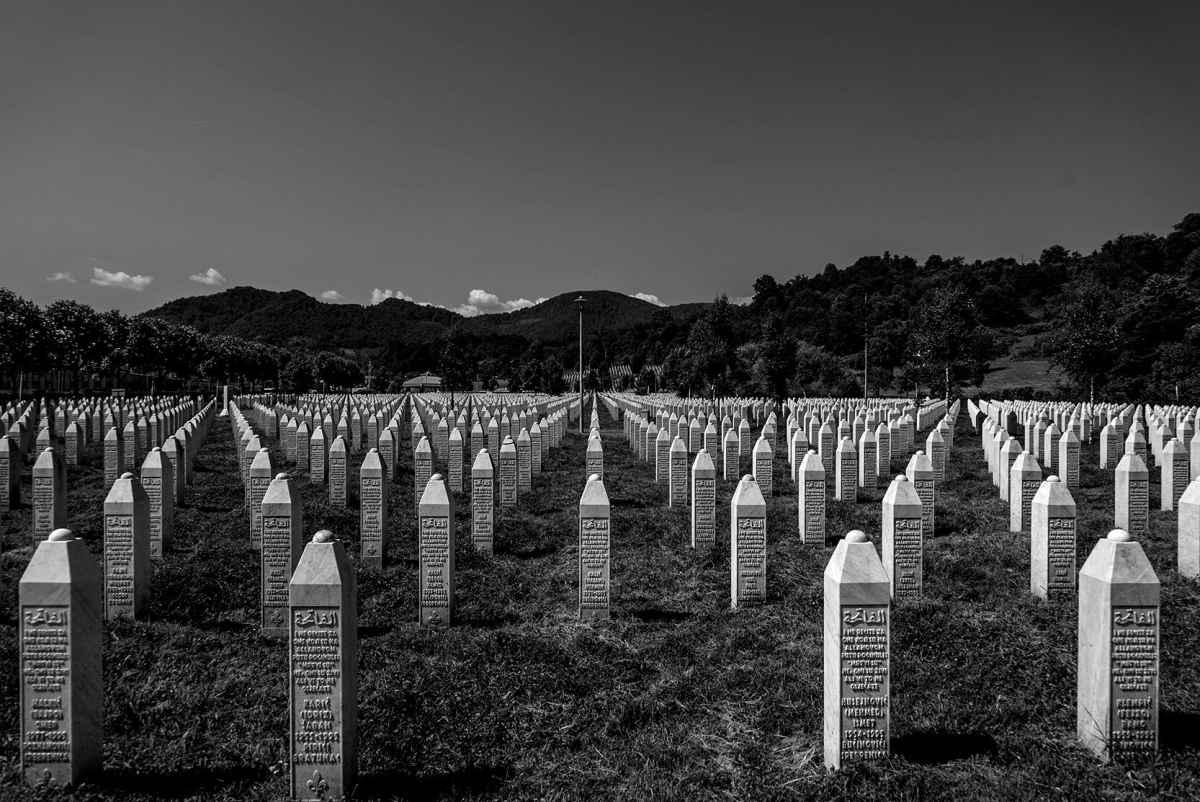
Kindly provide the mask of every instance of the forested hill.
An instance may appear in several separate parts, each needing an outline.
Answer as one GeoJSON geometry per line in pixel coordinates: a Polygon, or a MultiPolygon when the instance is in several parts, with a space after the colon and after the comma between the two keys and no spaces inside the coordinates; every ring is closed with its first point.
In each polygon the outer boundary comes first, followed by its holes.
{"type": "MultiPolygon", "coordinates": [[[[871,392],[942,392],[974,388],[990,395],[1007,389],[988,378],[995,368],[1037,365],[1038,389],[1062,397],[1152,401],[1200,403],[1200,213],[1187,214],[1168,234],[1120,234],[1086,255],[1053,245],[1029,263],[1006,258],[969,263],[960,257],[929,256],[924,262],[887,253],[785,281],[764,275],[754,282],[752,303],[739,307],[724,300],[662,308],[622,294],[604,290],[572,291],[519,311],[466,318],[448,310],[391,298],[373,306],[323,303],[299,291],[281,293],[242,287],[211,295],[177,300],[147,314],[214,334],[227,334],[301,351],[338,351],[364,367],[370,358],[376,374],[395,376],[430,370],[457,384],[506,378],[514,388],[550,389],[577,360],[578,311],[574,298],[585,295],[584,360],[589,376],[607,377],[610,365],[628,364],[642,385],[655,379],[643,366],[663,365],[665,386],[680,392],[843,395],[861,394],[864,345],[869,355],[871,392]],[[1062,381],[1046,377],[1050,365],[1062,381]]],[[[1028,395],[1030,387],[1008,387],[1028,395]]]]}

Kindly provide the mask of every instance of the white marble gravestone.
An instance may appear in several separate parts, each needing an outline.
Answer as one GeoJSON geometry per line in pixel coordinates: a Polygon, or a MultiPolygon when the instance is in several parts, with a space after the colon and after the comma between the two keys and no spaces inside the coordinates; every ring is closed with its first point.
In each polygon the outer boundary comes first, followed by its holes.
{"type": "Polygon", "coordinates": [[[839,770],[846,762],[882,759],[888,757],[890,745],[890,587],[887,575],[873,546],[862,531],[851,531],[837,546],[824,572],[824,763],[828,770],[839,770]]]}
{"type": "Polygon", "coordinates": [[[307,544],[289,584],[289,602],[290,790],[291,800],[337,800],[346,797],[357,785],[357,594],[355,574],[345,550],[328,530],[321,530],[307,544]]]}
{"type": "Polygon", "coordinates": [[[33,787],[72,785],[101,768],[103,760],[102,602],[102,573],[84,542],[75,538],[69,530],[59,528],[39,543],[19,582],[17,625],[19,635],[20,757],[22,777],[33,787]]]}

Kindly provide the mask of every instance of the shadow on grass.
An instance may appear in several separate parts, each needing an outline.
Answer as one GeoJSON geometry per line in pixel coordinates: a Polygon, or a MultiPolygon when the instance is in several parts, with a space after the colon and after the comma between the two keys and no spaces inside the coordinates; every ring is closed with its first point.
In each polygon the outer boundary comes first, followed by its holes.
{"type": "Polygon", "coordinates": [[[254,785],[270,778],[265,768],[239,767],[219,770],[191,769],[175,772],[140,772],[133,774],[105,771],[94,783],[98,789],[110,789],[121,794],[146,794],[156,798],[185,799],[208,795],[230,790],[230,786],[254,785]]]}
{"type": "Polygon", "coordinates": [[[357,633],[359,640],[364,639],[382,636],[392,632],[394,628],[393,626],[363,626],[361,625],[357,627],[357,633]]]}
{"type": "Polygon", "coordinates": [[[952,732],[943,730],[919,731],[895,738],[892,742],[892,750],[894,754],[916,764],[933,765],[980,756],[994,756],[998,749],[997,743],[991,735],[983,732],[952,732]]]}
{"type": "Polygon", "coordinates": [[[515,775],[514,769],[507,765],[475,767],[447,773],[420,777],[401,771],[388,771],[364,774],[360,778],[354,794],[354,799],[369,800],[381,800],[404,799],[417,800],[465,797],[497,791],[515,775]]]}
{"type": "Polygon", "coordinates": [[[527,549],[503,549],[499,553],[523,560],[538,559],[555,553],[559,551],[560,547],[556,545],[548,545],[540,547],[527,549]]]}
{"type": "Polygon", "coordinates": [[[1160,714],[1160,743],[1163,751],[1181,751],[1195,749],[1200,749],[1200,714],[1169,711],[1163,710],[1160,714]]]}

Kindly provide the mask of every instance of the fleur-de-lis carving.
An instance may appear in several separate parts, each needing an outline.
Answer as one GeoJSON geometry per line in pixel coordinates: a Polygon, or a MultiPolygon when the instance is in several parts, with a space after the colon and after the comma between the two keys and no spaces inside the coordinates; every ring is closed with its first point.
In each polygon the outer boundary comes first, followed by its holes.
{"type": "Polygon", "coordinates": [[[53,778],[50,769],[43,769],[41,780],[37,784],[38,787],[43,788],[47,788],[53,784],[53,778]]]}
{"type": "Polygon", "coordinates": [[[281,627],[283,622],[283,617],[279,609],[277,608],[271,612],[269,619],[273,625],[277,628],[281,627]]]}
{"type": "Polygon", "coordinates": [[[318,770],[314,770],[312,777],[307,783],[309,791],[316,794],[318,799],[324,799],[326,794],[329,790],[329,784],[323,778],[318,770]]]}

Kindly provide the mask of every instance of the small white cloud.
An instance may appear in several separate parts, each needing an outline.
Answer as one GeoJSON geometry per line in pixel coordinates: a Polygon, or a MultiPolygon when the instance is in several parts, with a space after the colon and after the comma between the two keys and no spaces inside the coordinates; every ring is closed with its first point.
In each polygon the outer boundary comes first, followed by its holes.
{"type": "Polygon", "coordinates": [[[123,271],[111,272],[98,267],[92,268],[94,276],[89,282],[94,285],[116,287],[140,292],[153,281],[153,277],[141,275],[131,275],[123,271]]]}
{"type": "Polygon", "coordinates": [[[415,299],[399,290],[394,291],[389,289],[380,290],[376,288],[372,290],[371,299],[371,305],[375,305],[389,298],[397,298],[411,302],[415,299]]]}
{"type": "Polygon", "coordinates": [[[321,293],[320,297],[324,300],[333,302],[337,302],[343,300],[343,296],[336,290],[328,290],[321,293]]]}
{"type": "Polygon", "coordinates": [[[637,298],[648,302],[657,306],[664,307],[667,305],[661,301],[657,295],[639,292],[631,295],[631,297],[637,298]]]}
{"type": "Polygon", "coordinates": [[[191,274],[190,280],[204,285],[215,286],[219,286],[226,283],[226,278],[214,268],[209,268],[204,274],[191,274]]]}
{"type": "Polygon", "coordinates": [[[497,295],[481,289],[472,289],[469,294],[467,302],[454,308],[458,314],[468,317],[472,317],[483,314],[509,312],[534,306],[548,300],[546,297],[539,297],[536,301],[520,298],[509,301],[501,301],[497,295]]]}
{"type": "Polygon", "coordinates": [[[56,282],[61,281],[65,281],[71,283],[76,283],[75,279],[70,273],[64,272],[56,272],[51,276],[47,277],[46,281],[56,282]]]}
{"type": "Polygon", "coordinates": [[[749,305],[753,300],[753,296],[745,296],[741,297],[729,297],[728,299],[731,304],[742,306],[749,305]]]}

